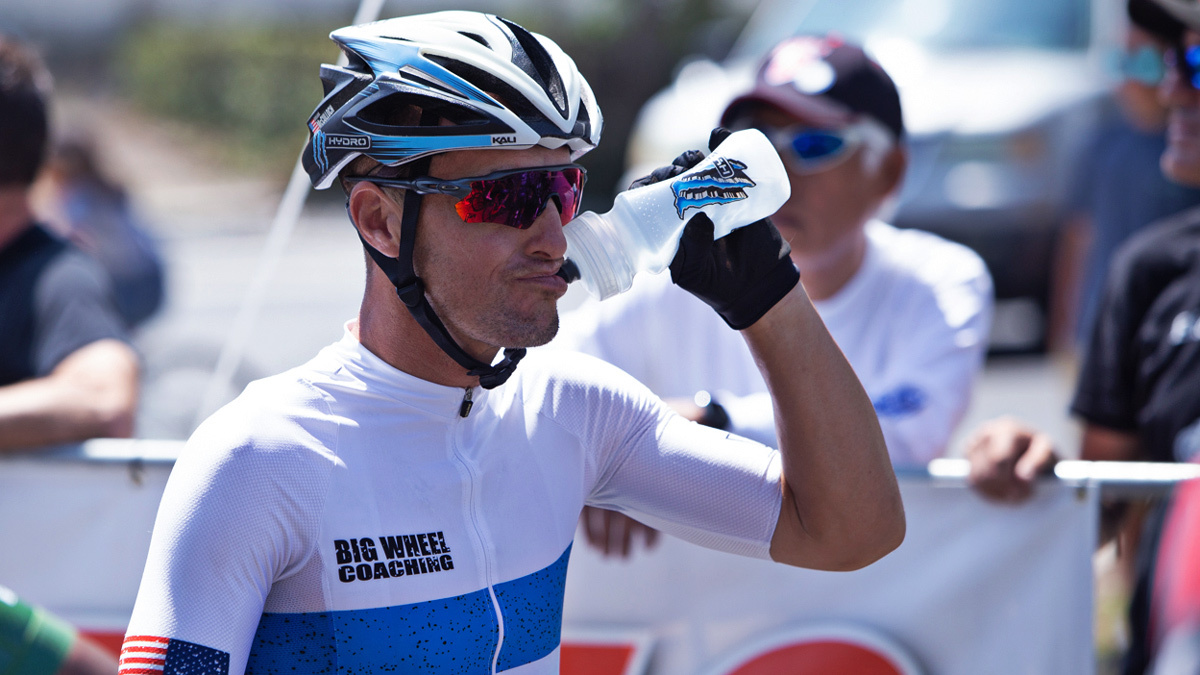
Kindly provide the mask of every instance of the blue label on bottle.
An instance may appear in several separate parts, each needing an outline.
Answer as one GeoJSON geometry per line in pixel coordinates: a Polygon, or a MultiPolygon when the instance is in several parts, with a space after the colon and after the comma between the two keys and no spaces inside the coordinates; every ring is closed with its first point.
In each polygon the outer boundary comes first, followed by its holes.
{"type": "Polygon", "coordinates": [[[678,216],[683,219],[687,210],[691,208],[700,209],[713,204],[726,204],[746,199],[748,189],[757,184],[744,173],[747,167],[744,162],[734,159],[717,157],[711,168],[687,175],[675,181],[671,186],[675,196],[675,206],[678,216]]]}

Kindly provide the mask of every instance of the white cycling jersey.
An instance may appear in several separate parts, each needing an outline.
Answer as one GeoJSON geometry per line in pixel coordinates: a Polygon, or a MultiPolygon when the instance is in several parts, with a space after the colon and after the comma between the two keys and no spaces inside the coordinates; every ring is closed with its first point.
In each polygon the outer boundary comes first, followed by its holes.
{"type": "Polygon", "coordinates": [[[305,366],[255,383],[197,430],[176,464],[160,506],[146,567],[123,651],[122,673],[206,674],[213,673],[556,673],[566,568],[578,516],[584,504],[613,508],[701,545],[766,559],[780,507],[780,459],[776,450],[679,419],[635,379],[601,361],[578,354],[530,354],[507,384],[490,391],[474,388],[469,414],[461,416],[466,391],[417,379],[386,364],[348,334],[305,366]]]}

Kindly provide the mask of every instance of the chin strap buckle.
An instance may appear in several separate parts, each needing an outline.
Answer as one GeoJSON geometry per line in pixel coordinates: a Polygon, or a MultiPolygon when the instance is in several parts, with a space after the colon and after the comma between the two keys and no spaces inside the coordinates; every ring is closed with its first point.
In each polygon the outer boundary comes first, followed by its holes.
{"type": "Polygon", "coordinates": [[[526,348],[504,349],[504,358],[497,364],[469,370],[468,375],[480,377],[480,386],[484,389],[491,389],[501,385],[512,375],[521,359],[526,355],[526,348]]]}
{"type": "Polygon", "coordinates": [[[402,285],[396,284],[397,295],[410,310],[419,307],[424,299],[424,286],[421,279],[413,277],[409,282],[402,285]]]}

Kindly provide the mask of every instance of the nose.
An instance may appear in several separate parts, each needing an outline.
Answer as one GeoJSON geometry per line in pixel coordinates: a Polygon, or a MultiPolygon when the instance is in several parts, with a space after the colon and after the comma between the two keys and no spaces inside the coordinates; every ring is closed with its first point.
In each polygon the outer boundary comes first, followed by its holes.
{"type": "Polygon", "coordinates": [[[550,198],[546,207],[529,228],[530,236],[527,251],[530,256],[552,260],[559,260],[565,257],[567,245],[557,200],[550,198]]]}
{"type": "Polygon", "coordinates": [[[1180,75],[1180,67],[1172,62],[1166,69],[1164,76],[1159,85],[1157,92],[1160,103],[1168,107],[1179,104],[1182,97],[1187,93],[1183,90],[1190,87],[1180,75]]]}

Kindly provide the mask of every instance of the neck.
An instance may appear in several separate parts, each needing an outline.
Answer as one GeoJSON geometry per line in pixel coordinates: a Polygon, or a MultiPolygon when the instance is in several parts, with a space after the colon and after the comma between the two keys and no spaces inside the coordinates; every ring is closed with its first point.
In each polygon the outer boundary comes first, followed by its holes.
{"type": "Polygon", "coordinates": [[[24,186],[6,186],[0,188],[0,249],[5,246],[14,239],[32,223],[33,217],[29,204],[28,193],[28,188],[24,186]]]}
{"type": "MultiPolygon", "coordinates": [[[[364,347],[397,369],[424,380],[446,386],[467,388],[478,386],[480,378],[467,375],[466,369],[455,361],[440,348],[417,322],[397,296],[394,288],[382,274],[368,274],[366,291],[356,324],[351,326],[351,331],[364,347]]],[[[492,349],[490,354],[470,354],[489,363],[498,350],[492,349]]]]}
{"type": "Polygon", "coordinates": [[[806,292],[812,300],[826,300],[837,294],[851,280],[861,267],[866,253],[867,241],[864,227],[859,227],[828,249],[811,255],[793,251],[792,257],[801,271],[801,281],[806,292]]]}

